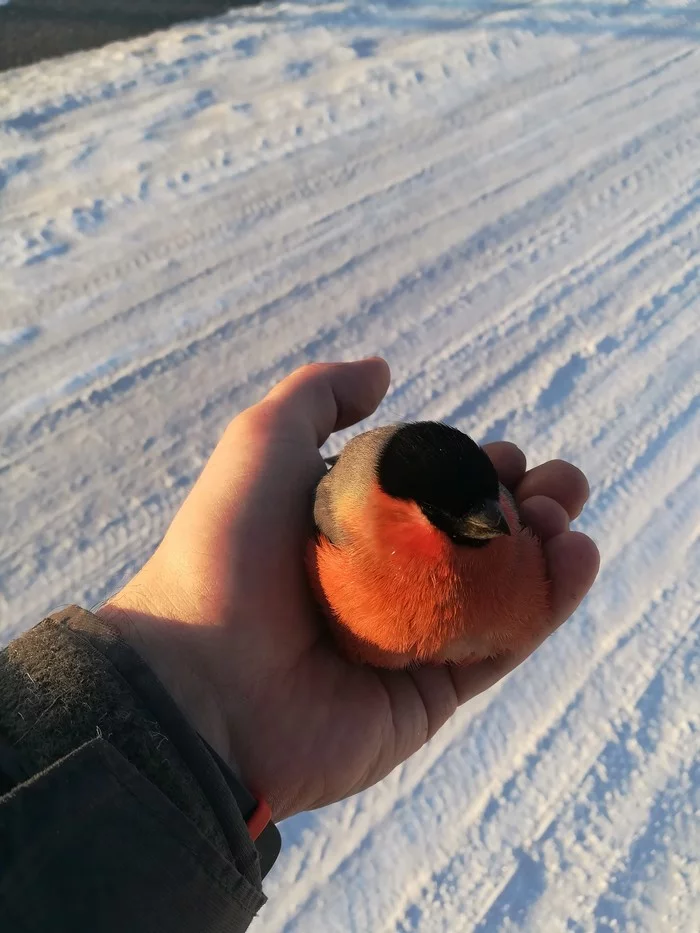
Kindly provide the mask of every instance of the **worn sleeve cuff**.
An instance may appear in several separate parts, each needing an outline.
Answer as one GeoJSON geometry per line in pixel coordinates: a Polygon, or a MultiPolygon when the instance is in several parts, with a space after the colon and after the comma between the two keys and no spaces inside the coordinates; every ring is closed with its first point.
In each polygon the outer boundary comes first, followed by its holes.
{"type": "MultiPolygon", "coordinates": [[[[219,764],[147,665],[116,632],[92,614],[74,605],[44,620],[0,652],[0,767],[5,783],[0,792],[11,790],[0,802],[30,788],[37,794],[37,782],[55,787],[57,769],[77,774],[82,766],[102,774],[121,810],[129,799],[139,811],[140,831],[145,837],[144,824],[154,819],[152,805],[146,820],[143,799],[161,801],[159,820],[168,814],[173,834],[194,833],[199,842],[199,856],[206,852],[218,867],[220,877],[222,864],[228,865],[237,908],[253,914],[264,904],[257,852],[219,764]]],[[[102,808],[100,820],[107,817],[107,809],[102,808]]],[[[60,794],[54,800],[61,807],[60,794]]]]}

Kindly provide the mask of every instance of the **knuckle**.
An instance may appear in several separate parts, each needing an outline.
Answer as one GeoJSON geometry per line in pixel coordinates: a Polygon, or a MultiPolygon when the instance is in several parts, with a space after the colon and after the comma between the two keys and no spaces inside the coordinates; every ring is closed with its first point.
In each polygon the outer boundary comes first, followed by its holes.
{"type": "Polygon", "coordinates": [[[308,362],[296,368],[292,374],[292,378],[298,379],[296,378],[313,377],[322,374],[326,368],[325,364],[318,362],[308,362]]]}

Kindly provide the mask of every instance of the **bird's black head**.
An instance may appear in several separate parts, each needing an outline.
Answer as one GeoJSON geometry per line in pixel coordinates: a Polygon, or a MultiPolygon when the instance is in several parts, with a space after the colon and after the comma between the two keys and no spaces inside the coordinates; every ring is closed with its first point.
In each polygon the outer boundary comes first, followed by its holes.
{"type": "Polygon", "coordinates": [[[486,454],[471,438],[453,427],[434,421],[401,424],[384,445],[378,460],[378,483],[386,494],[397,498],[415,501],[432,524],[448,535],[455,543],[482,547],[493,537],[510,534],[509,526],[499,504],[499,481],[495,468],[486,454]]]}

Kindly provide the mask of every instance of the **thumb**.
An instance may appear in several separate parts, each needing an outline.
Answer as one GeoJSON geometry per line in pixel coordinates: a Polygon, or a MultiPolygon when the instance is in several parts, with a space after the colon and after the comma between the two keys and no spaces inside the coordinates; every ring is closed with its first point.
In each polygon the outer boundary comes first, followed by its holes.
{"type": "Polygon", "coordinates": [[[388,365],[379,357],[347,363],[312,364],[299,368],[273,388],[264,399],[232,420],[171,526],[210,538],[216,530],[228,536],[230,519],[235,515],[242,521],[252,520],[252,527],[258,527],[266,521],[278,523],[281,516],[286,516],[286,525],[292,521],[288,511],[299,508],[298,495],[306,493],[323,472],[323,464],[317,450],[332,432],[351,425],[374,412],[387,390],[390,376],[388,365]]]}
{"type": "Polygon", "coordinates": [[[370,415],[377,407],[385,395],[390,381],[390,371],[387,363],[378,356],[347,363],[309,364],[298,369],[272,389],[259,405],[273,421],[272,429],[276,425],[288,432],[293,432],[312,441],[319,448],[332,433],[352,425],[370,415]]]}

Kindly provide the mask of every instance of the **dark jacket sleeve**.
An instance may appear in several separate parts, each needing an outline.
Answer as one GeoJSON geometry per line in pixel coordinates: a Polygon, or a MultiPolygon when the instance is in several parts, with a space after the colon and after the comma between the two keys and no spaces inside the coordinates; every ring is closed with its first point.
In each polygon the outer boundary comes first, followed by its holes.
{"type": "Polygon", "coordinates": [[[5,933],[214,933],[245,931],[264,901],[258,856],[228,783],[225,766],[196,733],[145,663],[115,632],[90,613],[73,606],[46,619],[0,652],[0,929],[5,933]]]}

